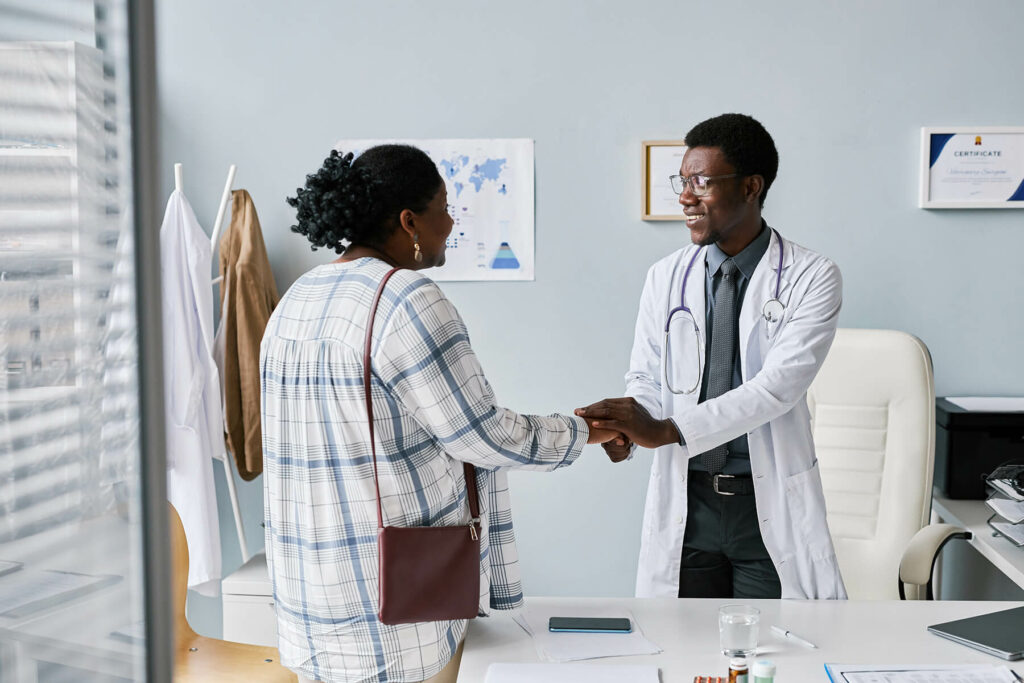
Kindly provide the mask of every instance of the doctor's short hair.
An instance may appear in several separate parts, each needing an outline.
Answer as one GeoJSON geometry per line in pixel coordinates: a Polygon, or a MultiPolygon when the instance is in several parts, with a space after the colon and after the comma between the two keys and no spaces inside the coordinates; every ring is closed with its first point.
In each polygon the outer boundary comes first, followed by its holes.
{"type": "Polygon", "coordinates": [[[762,124],[748,115],[729,113],[710,118],[694,126],[685,136],[686,147],[716,147],[721,149],[725,158],[741,176],[760,175],[765,179],[764,188],[759,199],[763,208],[767,193],[777,175],[778,163],[778,154],[772,138],[762,124]]]}
{"type": "Polygon", "coordinates": [[[319,170],[307,176],[305,186],[296,190],[296,196],[286,198],[287,203],[297,209],[296,224],[290,227],[292,231],[304,235],[311,243],[314,251],[321,247],[334,249],[340,255],[348,245],[355,243],[371,246],[381,246],[399,226],[399,214],[406,209],[421,213],[441,189],[443,182],[436,165],[423,150],[407,145],[388,144],[369,148],[357,157],[332,150],[319,170]]]}

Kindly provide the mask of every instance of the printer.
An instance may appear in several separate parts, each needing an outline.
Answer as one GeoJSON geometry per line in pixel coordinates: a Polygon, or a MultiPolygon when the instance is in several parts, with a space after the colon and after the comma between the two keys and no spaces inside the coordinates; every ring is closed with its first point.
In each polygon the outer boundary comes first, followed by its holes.
{"type": "Polygon", "coordinates": [[[943,495],[952,499],[985,499],[987,494],[984,478],[998,466],[1008,462],[1024,463],[1024,412],[986,412],[982,410],[968,410],[944,398],[936,398],[936,445],[934,483],[943,495]]]}

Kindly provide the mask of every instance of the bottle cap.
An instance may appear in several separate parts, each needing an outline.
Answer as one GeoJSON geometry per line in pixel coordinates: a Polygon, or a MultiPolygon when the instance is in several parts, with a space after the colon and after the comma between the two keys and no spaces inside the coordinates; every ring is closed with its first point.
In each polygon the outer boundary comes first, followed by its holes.
{"type": "Polygon", "coordinates": [[[751,672],[754,677],[763,677],[767,678],[774,677],[776,673],[776,666],[771,660],[758,660],[753,663],[751,672]]]}
{"type": "Polygon", "coordinates": [[[747,664],[746,659],[742,657],[735,657],[730,659],[730,664],[729,662],[730,669],[747,669],[747,664]]]}

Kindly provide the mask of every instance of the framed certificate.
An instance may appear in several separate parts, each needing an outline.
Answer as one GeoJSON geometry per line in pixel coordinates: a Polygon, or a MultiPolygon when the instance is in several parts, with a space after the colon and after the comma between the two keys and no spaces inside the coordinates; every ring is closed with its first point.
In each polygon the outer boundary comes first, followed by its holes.
{"type": "Polygon", "coordinates": [[[664,140],[660,141],[643,141],[642,146],[643,155],[642,202],[642,221],[681,221],[685,218],[681,206],[678,202],[679,195],[672,191],[669,176],[679,174],[682,158],[686,149],[684,142],[680,140],[664,140]]]}
{"type": "Polygon", "coordinates": [[[919,204],[920,208],[1024,208],[1024,127],[954,127],[942,128],[929,127],[921,129],[921,170],[919,204]]]}

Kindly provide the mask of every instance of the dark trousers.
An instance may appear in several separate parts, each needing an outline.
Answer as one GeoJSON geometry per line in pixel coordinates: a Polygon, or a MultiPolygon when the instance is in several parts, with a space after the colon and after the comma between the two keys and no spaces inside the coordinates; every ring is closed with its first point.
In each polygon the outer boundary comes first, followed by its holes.
{"type": "Polygon", "coordinates": [[[720,495],[713,490],[711,476],[705,472],[691,471],[688,477],[688,508],[679,584],[679,597],[749,599],[781,597],[781,586],[778,575],[761,537],[753,495],[720,495]]]}

